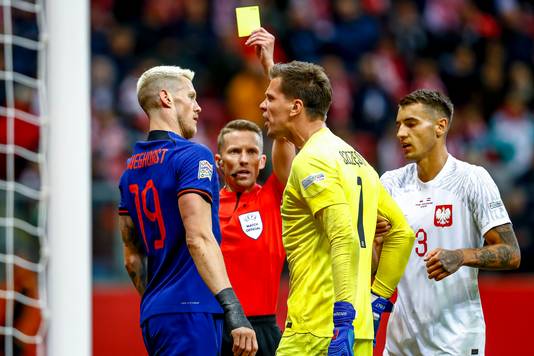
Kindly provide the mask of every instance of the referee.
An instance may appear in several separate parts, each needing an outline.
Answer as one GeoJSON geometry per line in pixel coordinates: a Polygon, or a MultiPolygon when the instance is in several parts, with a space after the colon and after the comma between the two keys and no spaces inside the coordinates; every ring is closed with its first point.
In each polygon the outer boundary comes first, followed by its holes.
{"type": "MultiPolygon", "coordinates": [[[[265,167],[266,157],[263,153],[263,142],[262,131],[255,123],[245,120],[235,120],[228,123],[220,132],[218,138],[218,153],[215,157],[224,180],[224,186],[220,191],[220,205],[219,216],[222,238],[221,248],[230,280],[248,318],[255,330],[258,342],[258,350],[257,355],[274,356],[281,337],[281,333],[275,318],[281,273],[285,257],[281,234],[281,221],[280,208],[283,192],[295,153],[294,145],[282,138],[274,141],[272,149],[272,160],[273,172],[263,186],[257,184],[258,173],[265,167]]],[[[266,74],[273,65],[274,37],[261,27],[251,35],[246,44],[255,47],[266,74]]],[[[232,355],[232,341],[229,330],[225,328],[223,336],[222,355],[232,355]]]]}
{"type": "MultiPolygon", "coordinates": [[[[273,161],[273,172],[263,186],[256,183],[259,171],[265,167],[266,156],[262,153],[263,142],[261,129],[254,123],[246,120],[235,120],[228,123],[221,131],[218,138],[218,153],[215,158],[224,178],[224,186],[220,191],[220,203],[219,216],[222,239],[221,248],[230,281],[256,334],[258,342],[258,355],[275,355],[281,336],[275,317],[280,280],[285,254],[281,236],[281,221],[280,208],[283,192],[295,152],[294,145],[284,140],[275,140],[272,151],[273,161]]],[[[232,355],[232,340],[229,331],[226,327],[223,336],[222,355],[232,355]]]]}

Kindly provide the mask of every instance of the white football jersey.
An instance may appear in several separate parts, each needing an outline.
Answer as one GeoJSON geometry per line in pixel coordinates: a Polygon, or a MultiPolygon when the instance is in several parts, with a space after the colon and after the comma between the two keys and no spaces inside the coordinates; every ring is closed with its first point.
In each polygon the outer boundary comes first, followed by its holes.
{"type": "Polygon", "coordinates": [[[401,208],[417,237],[405,273],[398,286],[398,298],[388,324],[385,355],[483,355],[485,343],[485,325],[478,288],[478,268],[462,267],[455,273],[438,282],[428,279],[424,257],[429,252],[439,247],[446,249],[479,248],[484,244],[483,235],[492,228],[510,222],[496,185],[485,169],[460,161],[449,155],[446,163],[435,179],[423,183],[418,177],[415,163],[385,173],[381,178],[383,184],[401,208]]]}

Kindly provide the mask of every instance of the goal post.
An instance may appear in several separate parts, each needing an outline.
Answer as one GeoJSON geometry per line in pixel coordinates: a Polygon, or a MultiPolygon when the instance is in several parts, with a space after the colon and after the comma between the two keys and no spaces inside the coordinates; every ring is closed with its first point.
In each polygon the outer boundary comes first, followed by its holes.
{"type": "Polygon", "coordinates": [[[48,355],[61,356],[90,356],[92,347],[91,328],[92,324],[91,303],[91,187],[90,90],[89,63],[90,59],[89,28],[90,10],[88,0],[47,0],[45,4],[46,10],[47,44],[47,67],[48,138],[47,172],[49,189],[48,236],[49,245],[48,282],[50,315],[47,342],[48,355]]]}

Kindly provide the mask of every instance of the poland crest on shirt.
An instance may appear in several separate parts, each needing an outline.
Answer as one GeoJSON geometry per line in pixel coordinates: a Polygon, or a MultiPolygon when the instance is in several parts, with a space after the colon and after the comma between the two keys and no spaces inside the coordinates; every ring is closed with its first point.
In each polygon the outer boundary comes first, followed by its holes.
{"type": "Polygon", "coordinates": [[[452,226],[453,220],[452,210],[453,206],[450,204],[448,205],[437,205],[435,209],[434,218],[434,225],[437,227],[448,227],[452,226]]]}
{"type": "Polygon", "coordinates": [[[261,216],[258,210],[254,212],[247,213],[239,216],[239,220],[243,231],[247,236],[255,240],[257,240],[262,233],[263,227],[261,216]]]}

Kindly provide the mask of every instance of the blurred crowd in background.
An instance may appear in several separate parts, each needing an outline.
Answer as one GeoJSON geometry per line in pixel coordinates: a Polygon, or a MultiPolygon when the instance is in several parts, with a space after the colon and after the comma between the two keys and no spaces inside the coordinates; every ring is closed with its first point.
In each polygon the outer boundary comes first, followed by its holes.
{"type": "Polygon", "coordinates": [[[247,48],[236,33],[235,6],[260,5],[262,26],[276,36],[275,61],[305,60],[321,64],[329,75],[333,88],[333,103],[328,116],[327,125],[359,150],[380,173],[404,164],[395,135],[395,118],[398,100],[415,88],[436,88],[450,96],[455,106],[454,121],[448,139],[448,151],[458,158],[488,168],[498,185],[513,222],[523,254],[521,271],[534,271],[534,6],[531,1],[511,0],[285,0],[256,2],[224,0],[93,0],[91,4],[93,207],[93,251],[94,275],[96,280],[124,277],[117,223],[118,180],[135,141],[145,137],[147,119],[137,103],[136,80],[145,69],[158,64],[178,65],[196,71],[194,82],[202,109],[196,140],[215,150],[218,131],[228,120],[245,118],[264,126],[259,106],[268,82],[252,48],[247,48]]]}
{"type": "MultiPolygon", "coordinates": [[[[333,103],[328,116],[327,125],[359,150],[380,173],[404,164],[395,135],[395,118],[398,99],[413,90],[422,87],[438,89],[450,96],[455,106],[454,120],[448,139],[448,151],[458,158],[485,167],[497,182],[515,228],[523,256],[520,272],[534,272],[534,2],[526,0],[268,0],[259,2],[227,0],[91,0],[91,73],[93,213],[93,270],[96,281],[128,280],[122,265],[122,253],[117,223],[118,180],[135,141],[146,137],[148,122],[136,99],[136,80],[149,67],[162,64],[182,66],[196,71],[194,82],[202,109],[195,140],[216,151],[216,137],[221,127],[230,119],[245,118],[264,126],[259,107],[268,83],[253,49],[244,45],[244,40],[236,36],[235,6],[259,5],[262,25],[276,37],[275,61],[305,60],[321,64],[329,75],[333,88],[333,103]]],[[[38,39],[38,30],[34,15],[12,8],[13,33],[18,36],[38,39]]],[[[38,150],[39,128],[26,121],[15,120],[15,143],[30,150],[38,150]]],[[[15,107],[22,112],[38,114],[38,95],[30,85],[14,85],[15,107]]],[[[15,45],[13,70],[35,78],[37,54],[15,45]]],[[[40,188],[38,165],[17,158],[15,166],[16,180],[27,186],[40,188]]],[[[35,224],[38,214],[22,199],[18,199],[16,209],[25,215],[24,220],[35,224]]],[[[7,121],[2,117],[0,140],[6,143],[7,121]]],[[[1,106],[8,107],[4,85],[0,85],[1,106]]],[[[0,159],[0,179],[6,179],[4,155],[0,159]]],[[[6,68],[5,57],[1,54],[0,67],[6,68]]],[[[16,241],[36,240],[21,235],[16,241]]],[[[260,178],[268,175],[269,167],[260,178]]]]}

